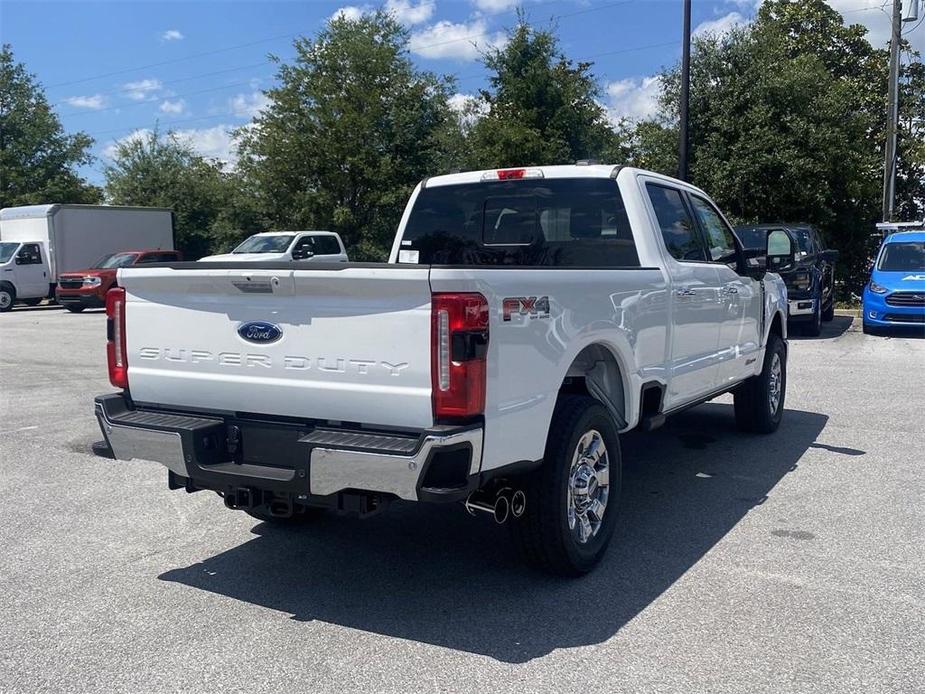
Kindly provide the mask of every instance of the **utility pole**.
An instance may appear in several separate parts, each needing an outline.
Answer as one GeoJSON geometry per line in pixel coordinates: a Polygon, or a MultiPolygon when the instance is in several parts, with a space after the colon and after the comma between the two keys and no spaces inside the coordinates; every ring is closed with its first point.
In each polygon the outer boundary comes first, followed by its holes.
{"type": "Polygon", "coordinates": [[[900,60],[900,46],[902,34],[902,0],[893,0],[892,23],[892,33],[890,45],[889,68],[889,77],[887,107],[886,139],[884,151],[884,169],[882,210],[883,222],[892,222],[895,196],[896,151],[898,122],[898,103],[900,60]]]}
{"type": "Polygon", "coordinates": [[[678,176],[680,180],[688,181],[689,135],[689,104],[690,70],[691,26],[691,0],[684,0],[683,11],[683,38],[680,96],[680,131],[679,154],[679,169],[678,176]]]}

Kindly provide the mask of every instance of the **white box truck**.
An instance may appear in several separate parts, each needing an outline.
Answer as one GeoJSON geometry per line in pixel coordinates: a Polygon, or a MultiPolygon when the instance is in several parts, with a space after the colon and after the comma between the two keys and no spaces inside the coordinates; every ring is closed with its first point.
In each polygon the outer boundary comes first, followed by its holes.
{"type": "Polygon", "coordinates": [[[121,251],[143,249],[174,250],[173,216],[171,210],[163,208],[129,207],[59,204],[47,204],[0,209],[0,312],[10,310],[15,302],[37,305],[44,297],[53,298],[58,277],[61,273],[90,267],[103,256],[121,251]]]}

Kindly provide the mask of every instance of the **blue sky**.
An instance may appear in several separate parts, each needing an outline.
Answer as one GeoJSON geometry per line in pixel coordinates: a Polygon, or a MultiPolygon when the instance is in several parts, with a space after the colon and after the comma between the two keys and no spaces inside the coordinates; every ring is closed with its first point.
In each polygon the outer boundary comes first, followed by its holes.
{"type": "MultiPolygon", "coordinates": [[[[97,183],[114,142],[155,126],[176,131],[206,155],[233,162],[233,141],[228,130],[248,122],[265,101],[261,91],[273,85],[275,69],[266,56],[271,53],[287,61],[292,55],[292,39],[298,35],[314,35],[335,12],[354,14],[379,6],[379,2],[310,0],[277,2],[252,0],[60,2],[2,0],[0,4],[0,41],[11,44],[18,60],[23,61],[45,87],[67,131],[82,130],[94,137],[97,161],[83,172],[97,183]]],[[[614,117],[642,118],[652,110],[656,89],[653,76],[680,57],[681,0],[385,0],[384,4],[411,31],[411,56],[420,67],[458,77],[459,101],[484,84],[485,71],[479,63],[477,47],[503,41],[504,29],[513,23],[516,7],[523,5],[534,24],[556,23],[564,52],[576,59],[592,59],[605,102],[614,117]]],[[[693,0],[694,30],[721,32],[752,17],[760,0],[693,0]]],[[[864,23],[871,29],[871,41],[880,45],[888,39],[889,20],[881,8],[884,0],[830,0],[850,21],[864,23]]],[[[909,35],[921,50],[925,27],[909,35]]]]}

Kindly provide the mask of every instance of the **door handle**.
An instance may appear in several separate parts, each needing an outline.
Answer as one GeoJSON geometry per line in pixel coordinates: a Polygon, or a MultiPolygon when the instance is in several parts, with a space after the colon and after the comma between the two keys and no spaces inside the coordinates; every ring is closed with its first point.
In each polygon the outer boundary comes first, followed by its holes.
{"type": "Polygon", "coordinates": [[[683,287],[685,288],[680,288],[675,291],[676,296],[682,297],[687,296],[693,296],[697,293],[692,289],[688,287],[683,287]]]}

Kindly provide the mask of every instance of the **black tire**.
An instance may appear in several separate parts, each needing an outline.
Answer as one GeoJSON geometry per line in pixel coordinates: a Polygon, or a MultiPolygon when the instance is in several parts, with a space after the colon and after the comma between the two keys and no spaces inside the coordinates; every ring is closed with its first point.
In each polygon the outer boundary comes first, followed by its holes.
{"type": "MultiPolygon", "coordinates": [[[[525,478],[523,488],[526,495],[526,511],[520,519],[511,519],[514,537],[528,563],[550,573],[566,576],[580,576],[592,570],[603,556],[615,530],[620,498],[622,461],[617,430],[609,413],[598,401],[586,396],[562,396],[556,406],[549,432],[542,466],[525,478]],[[583,544],[577,536],[581,530],[576,516],[574,531],[569,527],[570,483],[573,472],[573,462],[582,437],[593,436],[592,431],[597,431],[606,449],[609,485],[598,484],[597,477],[587,488],[597,495],[607,486],[607,495],[602,519],[594,520],[599,524],[583,544]]],[[[583,516],[589,520],[593,515],[586,511],[583,516]]]]}
{"type": "Polygon", "coordinates": [[[248,515],[258,520],[275,525],[286,526],[301,525],[316,519],[325,513],[323,509],[301,507],[295,508],[292,516],[286,517],[273,516],[263,507],[245,510],[248,515]]]}
{"type": "Polygon", "coordinates": [[[39,305],[44,298],[40,297],[38,298],[22,299],[20,302],[27,306],[32,307],[39,305]]]}
{"type": "Polygon", "coordinates": [[[0,282],[0,312],[6,312],[11,311],[16,300],[16,295],[15,288],[9,282],[0,282]]]}
{"type": "Polygon", "coordinates": [[[78,313],[82,312],[85,308],[84,306],[77,304],[65,304],[66,310],[73,313],[78,313]]]}
{"type": "Polygon", "coordinates": [[[746,432],[767,434],[775,432],[780,424],[785,406],[787,351],[784,341],[777,335],[772,333],[769,337],[761,373],[748,379],[734,391],[734,407],[736,422],[739,429],[746,432]],[[776,377],[778,385],[778,397],[776,405],[772,410],[771,397],[775,356],[779,361],[779,371],[776,377]]]}
{"type": "Polygon", "coordinates": [[[822,312],[821,317],[821,322],[830,322],[834,319],[835,315],[835,302],[833,298],[828,305],[822,312]]]}
{"type": "Polygon", "coordinates": [[[822,317],[821,313],[820,300],[814,301],[815,307],[811,320],[803,325],[803,333],[808,336],[813,337],[818,337],[821,333],[821,325],[822,317]]]}
{"type": "Polygon", "coordinates": [[[880,330],[871,326],[864,320],[862,323],[862,330],[863,334],[875,336],[880,335],[880,330]]]}

